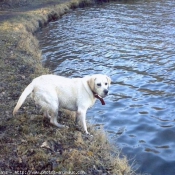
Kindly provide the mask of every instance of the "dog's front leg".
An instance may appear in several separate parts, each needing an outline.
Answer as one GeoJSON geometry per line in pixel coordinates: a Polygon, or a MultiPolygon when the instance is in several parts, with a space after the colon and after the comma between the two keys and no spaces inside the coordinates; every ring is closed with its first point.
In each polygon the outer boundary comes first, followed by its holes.
{"type": "Polygon", "coordinates": [[[86,118],[86,110],[79,109],[77,112],[77,120],[80,120],[84,130],[86,134],[89,134],[88,130],[87,132],[86,118]]]}

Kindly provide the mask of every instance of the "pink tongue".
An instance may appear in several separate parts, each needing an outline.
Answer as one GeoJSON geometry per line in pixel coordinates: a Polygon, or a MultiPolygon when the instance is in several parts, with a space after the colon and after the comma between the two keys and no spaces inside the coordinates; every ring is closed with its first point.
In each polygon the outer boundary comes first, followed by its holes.
{"type": "Polygon", "coordinates": [[[98,99],[100,100],[102,105],[105,105],[105,102],[102,97],[101,97],[97,94],[93,95],[98,99]]]}

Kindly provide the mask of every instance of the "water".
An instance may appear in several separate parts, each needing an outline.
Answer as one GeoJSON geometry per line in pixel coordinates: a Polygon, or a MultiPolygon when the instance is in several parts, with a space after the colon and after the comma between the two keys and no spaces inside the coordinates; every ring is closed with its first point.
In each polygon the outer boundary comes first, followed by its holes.
{"type": "Polygon", "coordinates": [[[110,94],[105,100],[107,106],[102,106],[99,101],[87,112],[87,118],[91,121],[97,124],[102,124],[109,134],[110,139],[120,147],[122,151],[131,161],[135,160],[135,168],[138,168],[137,172],[146,173],[153,175],[175,175],[175,83],[175,1],[167,0],[156,0],[139,1],[113,2],[91,7],[81,9],[77,9],[65,15],[57,21],[51,23],[38,34],[43,54],[43,64],[51,69],[56,74],[64,76],[79,77],[89,74],[99,73],[106,74],[111,77],[113,82],[110,90],[110,94]]]}

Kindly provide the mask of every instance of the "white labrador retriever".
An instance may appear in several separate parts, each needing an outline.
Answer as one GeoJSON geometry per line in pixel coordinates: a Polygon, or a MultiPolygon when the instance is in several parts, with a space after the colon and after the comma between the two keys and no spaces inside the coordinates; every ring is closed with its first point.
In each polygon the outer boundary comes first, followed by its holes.
{"type": "Polygon", "coordinates": [[[50,123],[51,123],[60,128],[65,127],[65,125],[62,125],[57,122],[57,117],[59,108],[67,109],[73,111],[77,111],[77,116],[80,120],[83,126],[84,131],[88,134],[86,123],[86,112],[88,108],[94,105],[96,99],[99,99],[104,106],[105,103],[103,98],[108,95],[108,89],[112,80],[106,75],[96,74],[91,76],[87,76],[83,78],[73,78],[71,79],[55,75],[48,74],[50,75],[43,75],[34,79],[25,89],[21,95],[13,111],[13,115],[15,115],[29,94],[31,94],[31,97],[35,100],[36,104],[39,104],[42,108],[46,116],[50,118],[50,123]]]}

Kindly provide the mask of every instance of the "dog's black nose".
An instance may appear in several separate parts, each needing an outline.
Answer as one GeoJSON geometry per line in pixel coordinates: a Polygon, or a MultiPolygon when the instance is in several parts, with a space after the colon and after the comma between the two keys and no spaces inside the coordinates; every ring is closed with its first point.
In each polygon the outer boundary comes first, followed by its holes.
{"type": "Polygon", "coordinates": [[[106,88],[104,91],[105,96],[106,95],[108,94],[108,90],[106,88]]]}

